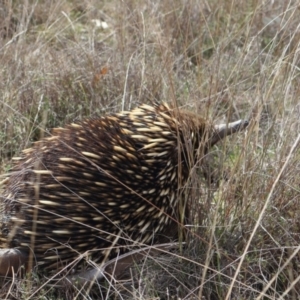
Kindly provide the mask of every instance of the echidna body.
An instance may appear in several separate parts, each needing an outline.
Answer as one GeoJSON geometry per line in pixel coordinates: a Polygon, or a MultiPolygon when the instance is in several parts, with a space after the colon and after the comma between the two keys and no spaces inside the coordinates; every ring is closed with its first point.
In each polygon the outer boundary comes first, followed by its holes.
{"type": "Polygon", "coordinates": [[[72,266],[80,256],[96,263],[100,263],[119,254],[119,247],[135,244],[150,244],[156,234],[169,234],[164,231],[177,216],[178,188],[183,187],[189,175],[189,170],[211,145],[224,136],[238,130],[238,126],[245,127],[245,123],[239,124],[229,132],[218,130],[195,114],[170,108],[165,104],[155,106],[143,105],[131,111],[76,123],[54,130],[51,137],[45,138],[38,142],[31,148],[23,151],[21,157],[17,158],[6,185],[4,193],[1,197],[2,213],[0,238],[1,248],[18,249],[27,254],[34,253],[34,260],[42,270],[56,270],[68,265],[72,266]]]}

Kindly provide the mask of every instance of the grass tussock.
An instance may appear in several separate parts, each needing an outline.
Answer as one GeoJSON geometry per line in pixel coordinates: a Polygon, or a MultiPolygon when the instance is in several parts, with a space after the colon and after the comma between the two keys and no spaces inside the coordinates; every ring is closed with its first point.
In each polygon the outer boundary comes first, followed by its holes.
{"type": "Polygon", "coordinates": [[[139,1],[135,0],[123,1],[30,1],[20,2],[9,0],[0,4],[0,157],[0,169],[2,174],[10,168],[10,159],[41,136],[41,128],[46,131],[74,120],[132,108],[139,104],[165,100],[195,111],[216,122],[232,121],[242,117],[252,120],[246,133],[231,137],[214,149],[209,159],[215,181],[208,183],[199,177],[198,167],[194,167],[187,189],[191,214],[188,226],[188,244],[180,251],[162,255],[154,258],[148,257],[140,264],[129,270],[129,281],[115,283],[109,278],[100,285],[85,289],[73,286],[61,289],[53,289],[44,278],[37,278],[34,273],[25,278],[1,283],[1,299],[269,299],[299,299],[300,201],[299,175],[300,91],[299,78],[300,28],[299,5],[297,1],[199,1],[193,0],[139,1]]]}

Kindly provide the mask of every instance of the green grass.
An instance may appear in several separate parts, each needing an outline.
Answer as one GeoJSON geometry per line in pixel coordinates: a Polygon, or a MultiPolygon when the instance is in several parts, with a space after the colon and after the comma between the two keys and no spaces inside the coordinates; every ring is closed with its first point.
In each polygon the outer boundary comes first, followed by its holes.
{"type": "MultiPolygon", "coordinates": [[[[133,299],[187,299],[221,299],[298,299],[300,294],[299,281],[299,254],[300,232],[299,145],[295,143],[300,132],[299,114],[300,110],[299,67],[300,32],[298,27],[300,19],[297,1],[277,1],[273,4],[263,1],[195,1],[176,0],[156,1],[95,1],[28,1],[21,5],[16,1],[4,1],[0,6],[0,170],[4,174],[11,165],[10,159],[39,138],[43,131],[86,117],[93,117],[134,107],[141,103],[150,103],[154,101],[167,101],[197,112],[216,123],[244,118],[252,120],[247,132],[229,138],[215,149],[209,158],[219,182],[209,185],[195,173],[191,177],[188,196],[193,212],[188,246],[181,252],[148,259],[131,274],[132,284],[105,284],[110,290],[106,299],[113,299],[113,294],[133,299]],[[97,22],[108,26],[96,26],[97,22]]],[[[2,285],[1,299],[97,299],[106,297],[98,285],[88,295],[83,291],[70,288],[57,292],[46,285],[34,294],[42,285],[45,279],[32,277],[15,280],[13,284],[2,285]]]]}

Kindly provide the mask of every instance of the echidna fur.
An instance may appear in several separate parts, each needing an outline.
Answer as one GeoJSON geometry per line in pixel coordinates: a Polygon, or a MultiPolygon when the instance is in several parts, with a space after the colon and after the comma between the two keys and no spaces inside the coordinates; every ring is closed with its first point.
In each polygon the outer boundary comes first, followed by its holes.
{"type": "MultiPolygon", "coordinates": [[[[218,139],[218,130],[196,114],[170,107],[166,104],[150,106],[145,104],[133,110],[71,124],[63,128],[54,129],[51,136],[38,141],[29,149],[24,150],[20,157],[14,159],[15,163],[9,175],[1,200],[1,219],[0,248],[14,248],[33,256],[34,261],[40,270],[56,271],[68,265],[73,268],[75,263],[91,262],[101,264],[125,251],[128,245],[152,244],[153,237],[159,234],[169,235],[166,229],[177,218],[178,188],[183,187],[188,178],[190,169],[218,139]]],[[[231,132],[227,132],[224,136],[240,129],[235,129],[231,132]]],[[[245,122],[240,127],[246,127],[245,122]]]]}

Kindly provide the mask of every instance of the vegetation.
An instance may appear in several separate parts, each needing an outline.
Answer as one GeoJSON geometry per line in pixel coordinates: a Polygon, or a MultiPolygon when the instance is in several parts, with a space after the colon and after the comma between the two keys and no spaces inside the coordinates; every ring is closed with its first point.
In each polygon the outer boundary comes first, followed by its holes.
{"type": "Polygon", "coordinates": [[[25,278],[3,283],[0,293],[2,299],[262,299],[300,299],[300,207],[299,166],[300,110],[300,21],[298,0],[256,1],[212,0],[208,1],[186,0],[145,1],[89,0],[18,1],[8,0],[0,3],[0,150],[0,170],[2,174],[9,170],[11,158],[40,137],[49,134],[51,128],[60,126],[74,120],[132,108],[139,104],[166,101],[197,112],[216,123],[248,118],[251,122],[246,132],[229,138],[213,152],[210,158],[215,180],[210,184],[200,177],[196,168],[190,179],[187,196],[192,214],[187,245],[182,250],[147,259],[130,271],[131,282],[113,284],[110,280],[94,287],[90,292],[84,289],[70,287],[57,290],[44,279],[32,274],[25,278]]]}

